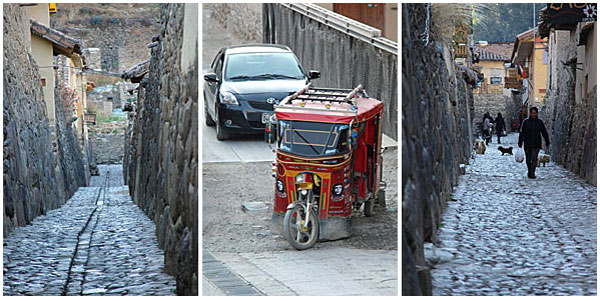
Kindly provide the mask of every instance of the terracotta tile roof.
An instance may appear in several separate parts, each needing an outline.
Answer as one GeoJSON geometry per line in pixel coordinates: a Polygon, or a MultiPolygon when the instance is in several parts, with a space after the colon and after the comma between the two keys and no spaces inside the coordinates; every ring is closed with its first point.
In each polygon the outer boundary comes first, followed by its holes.
{"type": "Polygon", "coordinates": [[[122,73],[121,78],[126,79],[124,80],[129,80],[133,83],[139,83],[143,78],[149,71],[150,58],[146,60],[141,62],[133,66],[126,70],[122,73]]]}
{"type": "Polygon", "coordinates": [[[513,43],[507,42],[503,42],[501,43],[490,43],[486,46],[475,46],[475,52],[480,54],[480,60],[493,61],[509,61],[513,50],[513,43]]]}
{"type": "Polygon", "coordinates": [[[44,24],[40,23],[34,19],[30,19],[30,29],[31,33],[51,42],[53,45],[54,55],[62,54],[68,57],[71,57],[73,53],[82,54],[83,45],[82,41],[71,37],[61,32],[51,28],[44,24]]]}
{"type": "Polygon", "coordinates": [[[477,52],[479,53],[479,59],[482,61],[501,61],[508,60],[508,58],[504,56],[494,53],[481,49],[480,48],[477,52]]]}
{"type": "Polygon", "coordinates": [[[501,43],[490,43],[486,46],[483,48],[486,50],[493,53],[506,57],[509,59],[512,53],[513,48],[515,43],[511,42],[503,42],[501,43]]]}

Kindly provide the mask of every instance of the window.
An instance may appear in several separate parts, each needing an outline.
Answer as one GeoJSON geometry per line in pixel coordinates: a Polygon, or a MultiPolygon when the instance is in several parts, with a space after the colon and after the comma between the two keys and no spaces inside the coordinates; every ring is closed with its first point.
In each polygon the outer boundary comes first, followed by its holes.
{"type": "Polygon", "coordinates": [[[290,53],[244,53],[240,54],[233,54],[228,56],[225,66],[225,80],[247,79],[249,77],[259,77],[268,78],[269,75],[276,79],[282,79],[280,77],[300,79],[304,78],[304,74],[294,54],[290,53]]]}
{"type": "Polygon", "coordinates": [[[217,61],[216,59],[214,66],[215,64],[214,71],[216,75],[216,78],[220,80],[221,79],[222,69],[223,55],[221,55],[217,57],[217,61]]]}
{"type": "Polygon", "coordinates": [[[279,120],[279,126],[278,137],[279,149],[286,152],[303,156],[312,156],[335,155],[349,151],[347,142],[349,126],[345,124],[334,124],[314,122],[301,121],[279,120]]]}
{"type": "Polygon", "coordinates": [[[490,80],[490,84],[502,84],[502,77],[491,77],[490,80]]]}

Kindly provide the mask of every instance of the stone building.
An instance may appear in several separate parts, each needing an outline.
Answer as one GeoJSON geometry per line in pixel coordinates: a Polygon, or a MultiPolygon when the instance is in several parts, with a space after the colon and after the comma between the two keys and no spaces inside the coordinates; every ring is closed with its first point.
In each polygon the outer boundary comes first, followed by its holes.
{"type": "Polygon", "coordinates": [[[159,245],[165,252],[165,271],[177,279],[177,295],[198,295],[198,122],[197,118],[198,110],[198,4],[166,4],[161,7],[161,29],[148,46],[151,50],[151,60],[141,62],[130,68],[123,74],[123,78],[139,83],[135,112],[131,112],[123,165],[125,174],[133,201],[154,221],[159,245]]]}
{"type": "Polygon", "coordinates": [[[491,43],[486,46],[474,46],[474,53],[478,56],[477,63],[473,64],[473,69],[483,75],[483,80],[476,89],[473,90],[474,96],[474,106],[473,127],[480,131],[480,125],[484,113],[489,112],[492,117],[496,119],[497,113],[501,113],[505,121],[507,133],[512,131],[511,122],[521,105],[520,99],[516,103],[512,95],[511,90],[505,88],[505,79],[508,75],[508,70],[505,66],[505,62],[510,62],[510,57],[513,47],[513,43],[491,43]]]}
{"type": "Polygon", "coordinates": [[[548,38],[548,69],[546,91],[546,103],[541,112],[541,118],[546,122],[550,137],[551,146],[549,151],[553,160],[579,175],[592,185],[597,185],[597,176],[596,171],[597,159],[596,155],[597,147],[596,121],[597,101],[597,39],[596,16],[585,12],[581,12],[591,7],[596,8],[596,4],[579,4],[572,6],[565,5],[555,6],[548,4],[547,8],[543,9],[540,17],[539,32],[542,37],[548,38]]]}

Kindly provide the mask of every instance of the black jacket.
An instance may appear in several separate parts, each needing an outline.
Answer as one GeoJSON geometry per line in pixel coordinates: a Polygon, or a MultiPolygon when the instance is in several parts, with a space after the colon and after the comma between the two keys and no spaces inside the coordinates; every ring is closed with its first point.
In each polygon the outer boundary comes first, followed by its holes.
{"type": "Polygon", "coordinates": [[[497,132],[502,132],[500,131],[505,130],[505,122],[503,118],[501,117],[497,117],[495,121],[495,128],[497,132]]]}
{"type": "Polygon", "coordinates": [[[519,137],[519,144],[524,143],[525,148],[542,148],[542,135],[547,145],[550,145],[549,137],[543,122],[539,118],[533,119],[528,118],[523,121],[519,137]]]}

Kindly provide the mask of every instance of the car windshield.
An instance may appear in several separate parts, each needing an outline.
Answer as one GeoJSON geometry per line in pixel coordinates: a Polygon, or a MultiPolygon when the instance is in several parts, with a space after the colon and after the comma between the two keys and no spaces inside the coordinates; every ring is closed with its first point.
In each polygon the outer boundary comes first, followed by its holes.
{"type": "Polygon", "coordinates": [[[229,55],[226,65],[225,76],[225,80],[246,80],[250,79],[255,80],[284,79],[303,79],[305,76],[295,56],[291,53],[245,53],[241,54],[233,54],[229,55]]]}
{"type": "Polygon", "coordinates": [[[336,155],[348,151],[347,137],[349,128],[347,124],[339,124],[299,121],[283,120],[279,120],[278,129],[278,147],[281,151],[308,157],[336,155]]]}

